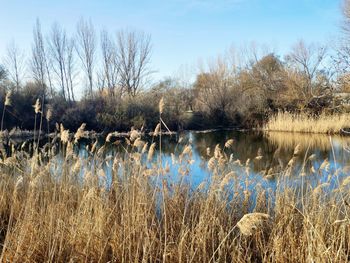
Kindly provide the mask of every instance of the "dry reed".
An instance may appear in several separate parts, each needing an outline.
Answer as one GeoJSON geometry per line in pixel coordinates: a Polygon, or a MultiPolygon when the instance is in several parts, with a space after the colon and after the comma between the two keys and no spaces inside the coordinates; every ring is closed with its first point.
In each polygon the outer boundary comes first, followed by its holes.
{"type": "MultiPolygon", "coordinates": [[[[124,152],[113,157],[104,155],[107,145],[98,146],[97,141],[92,145],[89,156],[82,159],[71,149],[75,138],[70,138],[62,124],[61,135],[64,159],[51,155],[48,161],[44,160],[42,151],[33,157],[20,149],[14,151],[13,155],[0,161],[0,262],[347,262],[350,253],[349,202],[348,179],[343,180],[339,187],[331,191],[329,182],[323,183],[313,189],[307,184],[301,196],[288,184],[272,193],[257,185],[253,191],[250,187],[249,171],[250,159],[244,165],[239,161],[231,162],[218,144],[207,165],[212,172],[212,180],[202,182],[196,190],[182,181],[176,182],[168,181],[168,175],[172,170],[168,162],[164,166],[156,162],[153,157],[157,146],[153,142],[147,152],[147,145],[137,136],[130,147],[126,147],[124,152]],[[232,171],[232,165],[242,170],[242,175],[232,171]],[[110,174],[106,173],[105,166],[110,166],[110,174]]],[[[172,153],[173,164],[181,171],[190,171],[192,147],[187,144],[181,153],[172,153]]],[[[329,162],[325,161],[322,168],[331,177],[337,176],[330,173],[329,162]]],[[[285,174],[281,173],[277,185],[283,184],[285,174]]],[[[293,154],[300,154],[300,148],[296,147],[293,154]]],[[[257,156],[263,156],[259,150],[257,156]]]]}
{"type": "Polygon", "coordinates": [[[336,114],[330,115],[322,114],[316,117],[315,116],[311,116],[305,113],[295,114],[287,112],[280,112],[274,116],[270,117],[269,122],[265,125],[264,129],[270,131],[287,131],[292,132],[313,133],[317,133],[336,134],[340,133],[345,128],[349,128],[350,124],[350,114],[336,114]]]}

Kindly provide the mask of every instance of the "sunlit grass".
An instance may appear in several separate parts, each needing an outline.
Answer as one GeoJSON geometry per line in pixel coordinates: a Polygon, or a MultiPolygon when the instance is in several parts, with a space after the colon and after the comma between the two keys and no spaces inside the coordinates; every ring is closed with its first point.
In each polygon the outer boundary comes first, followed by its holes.
{"type": "MultiPolygon", "coordinates": [[[[350,219],[349,171],[331,168],[327,159],[316,169],[312,163],[313,155],[307,156],[301,169],[295,166],[295,158],[300,158],[302,145],[298,144],[292,152],[292,157],[286,166],[271,167],[260,174],[260,179],[251,176],[251,163],[262,161],[264,153],[259,150],[256,157],[243,163],[232,158],[234,140],[230,139],[225,143],[206,150],[207,158],[202,158],[212,176],[197,186],[191,185],[191,166],[194,162],[191,141],[184,143],[179,140],[171,156],[171,163],[162,162],[162,127],[167,128],[161,114],[165,105],[161,100],[159,107],[159,121],[150,144],[144,141],[139,130],[132,129],[122,144],[117,132],[109,134],[101,146],[97,140],[86,146],[86,157],[81,157],[75,149],[86,135],[84,123],[74,135],[62,126],[57,125],[55,137],[40,149],[35,142],[27,142],[20,146],[8,145],[5,140],[1,141],[0,154],[0,262],[344,262],[348,260],[350,251],[349,227],[350,219]],[[107,154],[109,146],[117,144],[122,147],[122,151],[114,156],[107,154]],[[269,188],[264,187],[270,179],[276,180],[276,187],[269,188]],[[298,181],[297,186],[288,182],[292,177],[298,181]],[[175,181],[174,170],[171,166],[178,167],[175,181]],[[315,178],[310,182],[305,176],[315,178]]],[[[274,157],[280,159],[276,150],[274,157]]]]}
{"type": "Polygon", "coordinates": [[[263,129],[270,131],[284,131],[293,132],[314,133],[318,133],[335,134],[340,133],[345,128],[349,128],[350,124],[350,114],[336,114],[330,115],[322,114],[319,116],[310,116],[305,113],[301,113],[297,114],[286,112],[279,112],[279,113],[271,117],[263,129]]]}
{"type": "MultiPolygon", "coordinates": [[[[170,181],[171,164],[161,165],[151,157],[158,150],[153,145],[150,150],[137,132],[130,133],[129,141],[123,154],[112,157],[105,155],[106,145],[98,146],[94,143],[87,147],[89,157],[81,159],[74,151],[74,141],[78,142],[84,132],[83,125],[75,135],[69,137],[63,127],[55,140],[65,155],[59,158],[46,146],[32,157],[22,150],[16,150],[0,164],[0,226],[1,260],[7,262],[110,262],[247,262],[251,261],[278,262],[346,262],[349,255],[349,195],[348,180],[339,179],[339,187],[329,191],[328,186],[338,176],[325,165],[314,172],[314,176],[328,172],[328,182],[320,182],[316,189],[307,183],[303,184],[302,194],[287,184],[280,190],[289,176],[291,162],[284,172],[279,173],[277,178],[278,186],[276,192],[265,189],[258,185],[253,189],[249,186],[253,183],[250,178],[250,163],[242,164],[229,158],[232,140],[226,142],[225,147],[218,145],[213,150],[208,166],[212,173],[212,178],[193,189],[185,179],[191,176],[190,171],[192,153],[191,144],[181,145],[181,151],[173,154],[173,162],[180,166],[178,177],[185,180],[170,181]],[[243,174],[238,174],[232,166],[238,166],[243,174]],[[106,166],[110,170],[111,174],[106,174],[106,166]]],[[[300,152],[294,149],[294,157],[300,152]]]]}

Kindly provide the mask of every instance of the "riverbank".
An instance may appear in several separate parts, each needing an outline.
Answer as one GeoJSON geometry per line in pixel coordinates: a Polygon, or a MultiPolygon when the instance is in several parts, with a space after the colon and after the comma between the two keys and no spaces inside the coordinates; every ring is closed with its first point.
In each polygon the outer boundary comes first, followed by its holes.
{"type": "Polygon", "coordinates": [[[279,113],[269,118],[268,122],[264,125],[263,130],[270,131],[292,132],[307,133],[339,134],[350,135],[350,113],[336,114],[330,115],[322,114],[318,116],[314,116],[304,113],[300,113],[296,114],[287,112],[279,112],[279,113]]]}
{"type": "MultiPolygon", "coordinates": [[[[34,131],[17,129],[13,129],[10,131],[6,130],[0,133],[2,139],[6,141],[11,139],[14,142],[22,142],[28,140],[33,140],[34,136],[34,131]]],[[[89,139],[108,138],[106,137],[115,138],[130,137],[131,131],[117,131],[108,133],[104,132],[97,132],[93,130],[85,130],[85,126],[82,134],[81,133],[82,138],[89,139]]],[[[199,130],[190,130],[172,131],[162,130],[161,134],[169,136],[170,135],[177,135],[184,132],[188,132],[202,134],[219,131],[239,131],[246,132],[252,130],[247,129],[243,129],[235,127],[229,128],[222,128],[199,130]]],[[[43,131],[40,132],[40,139],[49,137],[53,138],[57,136],[60,130],[56,128],[56,131],[48,134],[43,131]]],[[[153,136],[158,132],[147,130],[149,131],[136,131],[142,136],[153,136]]],[[[74,131],[69,131],[69,135],[72,139],[74,136],[74,131]]],[[[38,132],[37,130],[35,136],[38,137],[38,132]]]]}
{"type": "MultiPolygon", "coordinates": [[[[202,134],[220,131],[230,131],[253,132],[274,132],[302,134],[336,134],[350,136],[350,114],[332,115],[321,115],[317,117],[309,116],[305,114],[293,114],[285,112],[284,113],[280,112],[269,119],[263,128],[252,128],[248,129],[237,127],[223,127],[207,129],[189,130],[174,131],[166,130],[162,130],[162,135],[177,135],[183,132],[188,132],[202,134]]],[[[1,134],[2,139],[20,143],[27,140],[31,140],[39,135],[38,130],[34,135],[34,131],[15,129],[15,128],[10,131],[5,130],[1,134]]],[[[106,138],[113,139],[125,137],[130,137],[132,131],[117,131],[108,133],[106,132],[97,132],[93,130],[85,130],[85,125],[81,135],[84,139],[95,140],[99,138],[106,138]]],[[[60,132],[60,128],[58,125],[53,133],[48,134],[43,131],[40,132],[41,139],[46,137],[55,138],[60,132]]],[[[153,136],[159,133],[159,131],[153,130],[139,130],[138,133],[142,136],[153,136]]],[[[75,131],[69,131],[70,138],[73,138],[75,131]]]]}

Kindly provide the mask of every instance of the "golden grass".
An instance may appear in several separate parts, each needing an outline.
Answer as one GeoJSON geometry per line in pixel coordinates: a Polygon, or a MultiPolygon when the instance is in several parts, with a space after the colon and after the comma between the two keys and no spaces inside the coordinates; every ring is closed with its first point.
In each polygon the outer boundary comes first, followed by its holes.
{"type": "Polygon", "coordinates": [[[240,231],[243,235],[249,236],[253,235],[256,231],[266,231],[266,228],[268,228],[270,217],[268,214],[260,213],[251,213],[244,215],[241,219],[237,224],[238,227],[240,231]]]}
{"type": "Polygon", "coordinates": [[[350,124],[350,114],[338,114],[330,115],[322,114],[317,117],[307,115],[306,113],[294,114],[287,112],[279,112],[279,113],[271,117],[268,122],[263,129],[270,131],[285,131],[292,132],[315,133],[336,134],[341,132],[341,130],[345,128],[349,128],[350,124]]]}
{"type": "MultiPolygon", "coordinates": [[[[283,185],[284,179],[293,172],[293,158],[301,154],[301,146],[295,147],[292,158],[285,171],[279,172],[277,192],[269,191],[258,185],[251,191],[250,170],[250,159],[244,165],[228,156],[234,141],[229,139],[222,150],[218,144],[212,155],[207,151],[209,159],[207,166],[212,173],[211,180],[202,182],[196,190],[184,182],[189,175],[192,162],[192,144],[182,145],[183,151],[172,153],[172,162],[178,166],[179,180],[175,183],[170,181],[171,177],[169,164],[162,165],[161,155],[158,162],[153,159],[158,144],[152,142],[150,146],[142,140],[140,131],[131,130],[122,153],[114,157],[106,155],[106,150],[115,133],[108,135],[103,146],[96,141],[86,147],[89,156],[83,159],[74,151],[74,147],[85,134],[84,123],[73,136],[62,125],[57,128],[57,136],[40,150],[35,145],[28,145],[34,151],[32,156],[20,148],[10,147],[11,155],[7,153],[1,141],[0,185],[0,262],[331,262],[343,262],[348,260],[350,251],[349,226],[350,199],[348,179],[343,180],[335,191],[325,194],[331,182],[322,183],[314,189],[306,183],[302,190],[303,196],[299,196],[295,189],[283,185]],[[110,174],[105,173],[108,166],[110,174]],[[61,152],[56,155],[57,147],[61,152]]],[[[161,117],[165,104],[162,98],[159,105],[160,119],[153,136],[162,136],[161,124],[167,128],[161,117]]],[[[329,161],[325,161],[314,174],[329,171],[329,161]]],[[[342,173],[328,175],[329,180],[342,173]]],[[[256,160],[261,159],[262,154],[259,150],[256,160]]]]}
{"type": "MultiPolygon", "coordinates": [[[[125,154],[114,157],[105,156],[106,144],[99,147],[95,143],[89,146],[89,157],[82,159],[73,151],[75,136],[68,136],[62,127],[62,141],[56,140],[65,155],[61,158],[54,157],[52,150],[44,148],[32,157],[22,150],[15,150],[10,157],[4,157],[0,165],[0,236],[1,262],[345,262],[349,259],[350,247],[349,209],[350,198],[348,185],[344,180],[336,190],[326,194],[327,183],[314,190],[306,183],[303,198],[298,197],[295,189],[286,186],[282,191],[272,192],[258,186],[253,190],[249,190],[249,168],[241,164],[230,162],[225,150],[217,146],[208,164],[213,174],[210,183],[204,182],[193,190],[182,179],[177,183],[169,183],[170,169],[152,161],[157,144],[151,144],[149,151],[141,147],[139,138],[125,148],[125,154]],[[241,167],[245,186],[238,184],[238,175],[232,171],[234,165],[241,167]],[[105,169],[106,165],[111,168],[110,183],[105,169]]],[[[189,176],[192,152],[191,145],[183,145],[183,151],[172,155],[174,162],[180,165],[179,173],[184,179],[189,176]]],[[[282,185],[285,177],[281,172],[278,185],[282,185]]],[[[330,179],[338,175],[329,174],[330,179]]]]}

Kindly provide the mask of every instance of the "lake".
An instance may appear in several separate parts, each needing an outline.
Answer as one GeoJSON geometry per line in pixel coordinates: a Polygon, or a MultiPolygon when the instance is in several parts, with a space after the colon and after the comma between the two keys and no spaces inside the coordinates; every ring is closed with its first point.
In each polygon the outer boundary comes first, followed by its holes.
{"type": "MultiPolygon", "coordinates": [[[[300,186],[300,181],[317,185],[324,182],[328,182],[332,184],[339,183],[344,177],[350,175],[350,137],[332,136],[321,134],[311,134],[271,132],[214,131],[212,132],[185,132],[173,135],[163,135],[161,141],[156,137],[147,136],[143,139],[149,143],[156,142],[156,153],[151,162],[147,161],[147,154],[140,160],[151,168],[161,160],[163,167],[167,168],[167,178],[170,182],[185,180],[193,187],[197,187],[204,181],[210,181],[213,172],[208,169],[208,161],[213,154],[215,147],[219,145],[227,159],[226,166],[218,171],[223,175],[231,171],[235,172],[238,180],[242,184],[242,188],[249,183],[249,189],[257,186],[270,187],[275,189],[282,173],[288,177],[290,182],[300,186]],[[182,152],[187,145],[191,145],[191,155],[179,159],[182,152]],[[233,145],[229,148],[224,148],[225,142],[233,138],[233,145]],[[339,175],[333,180],[330,176],[335,174],[339,175]],[[161,156],[158,150],[161,143],[161,156]]],[[[133,150],[121,138],[122,142],[118,145],[111,143],[106,146],[104,153],[111,161],[116,154],[120,155],[133,150]]],[[[82,141],[79,147],[79,154],[83,159],[89,155],[86,146],[94,142],[82,141]]],[[[110,174],[111,164],[105,166],[106,174],[110,174]]],[[[101,145],[105,141],[101,139],[101,145]]]]}

